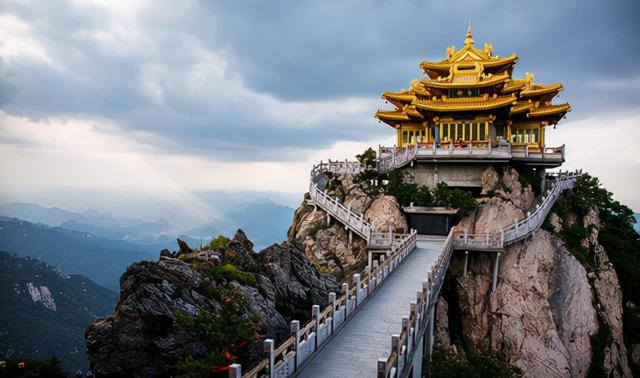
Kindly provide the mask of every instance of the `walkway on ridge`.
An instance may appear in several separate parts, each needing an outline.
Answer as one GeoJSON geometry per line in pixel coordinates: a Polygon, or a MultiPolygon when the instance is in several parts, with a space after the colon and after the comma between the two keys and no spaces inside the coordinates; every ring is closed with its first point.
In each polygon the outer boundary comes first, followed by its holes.
{"type": "Polygon", "coordinates": [[[442,251],[446,237],[431,237],[419,236],[416,248],[391,275],[380,289],[376,291],[345,326],[314,357],[304,369],[299,373],[299,377],[376,377],[377,359],[389,355],[391,348],[391,334],[400,334],[402,317],[410,314],[410,302],[416,300],[416,293],[422,289],[422,284],[442,251]]]}

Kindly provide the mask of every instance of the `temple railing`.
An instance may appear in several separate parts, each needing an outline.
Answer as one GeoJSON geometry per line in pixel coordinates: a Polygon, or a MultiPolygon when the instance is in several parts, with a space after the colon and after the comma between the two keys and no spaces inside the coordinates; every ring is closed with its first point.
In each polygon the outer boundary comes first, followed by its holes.
{"type": "Polygon", "coordinates": [[[442,250],[438,257],[427,273],[426,279],[422,285],[422,290],[417,292],[416,300],[410,303],[410,312],[408,317],[402,317],[402,323],[401,332],[391,336],[391,350],[389,356],[377,360],[377,378],[400,377],[405,368],[411,366],[415,351],[419,348],[419,343],[425,330],[433,316],[434,306],[440,292],[453,251],[453,231],[450,231],[443,246],[442,250]]]}
{"type": "Polygon", "coordinates": [[[564,145],[559,147],[543,147],[535,149],[528,146],[513,146],[509,144],[500,144],[496,146],[487,142],[444,142],[437,146],[432,143],[416,143],[410,146],[401,148],[379,146],[378,161],[377,167],[380,174],[384,174],[407,165],[417,159],[450,159],[454,158],[467,159],[525,159],[530,160],[535,159],[555,161],[564,161],[564,145]]]}
{"type": "Polygon", "coordinates": [[[549,175],[555,179],[550,183],[550,187],[541,198],[541,202],[535,205],[533,212],[527,212],[526,217],[521,220],[516,220],[510,225],[503,229],[493,232],[477,234],[468,234],[466,230],[462,231],[456,231],[454,234],[454,248],[461,250],[501,250],[506,246],[512,244],[529,236],[539,229],[557,199],[564,190],[572,189],[575,182],[581,174],[581,171],[569,172],[561,172],[549,175]]]}
{"type": "Polygon", "coordinates": [[[312,306],[311,313],[311,319],[302,326],[298,320],[291,321],[291,337],[285,340],[275,349],[274,340],[268,339],[264,341],[264,358],[243,375],[242,368],[238,363],[230,366],[229,377],[240,378],[288,377],[300,370],[301,366],[329,340],[333,334],[339,331],[345,323],[349,321],[359,307],[363,305],[368,297],[384,283],[387,278],[415,248],[417,232],[413,229],[410,234],[395,236],[389,257],[380,256],[380,262],[374,261],[372,268],[367,267],[362,271],[352,276],[352,287],[345,281],[341,286],[342,291],[339,297],[334,293],[329,293],[329,304],[322,309],[317,305],[312,306]]]}

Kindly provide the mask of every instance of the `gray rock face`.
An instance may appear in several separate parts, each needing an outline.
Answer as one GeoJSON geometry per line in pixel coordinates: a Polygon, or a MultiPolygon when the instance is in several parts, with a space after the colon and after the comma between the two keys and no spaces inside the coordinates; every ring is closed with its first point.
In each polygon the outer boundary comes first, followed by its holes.
{"type": "Polygon", "coordinates": [[[262,270],[270,282],[262,282],[259,286],[262,292],[268,296],[273,295],[276,304],[279,311],[292,319],[305,320],[309,318],[312,305],[317,304],[322,307],[328,304],[328,292],[338,292],[338,284],[332,276],[319,273],[309,262],[304,252],[303,246],[298,243],[285,242],[280,245],[274,245],[261,251],[259,257],[262,270]]]}
{"type": "Polygon", "coordinates": [[[592,304],[592,295],[585,269],[564,247],[560,241],[545,231],[539,231],[527,242],[508,247],[502,255],[499,270],[499,282],[495,292],[490,294],[492,257],[489,253],[481,253],[470,256],[468,275],[463,277],[463,259],[455,259],[452,263],[450,272],[455,278],[455,288],[462,319],[463,332],[475,346],[487,345],[492,352],[502,355],[508,363],[520,367],[526,377],[586,377],[591,359],[591,349],[590,338],[598,329],[596,312],[592,304]]]}
{"type": "MultiPolygon", "coordinates": [[[[245,297],[247,305],[247,320],[251,316],[258,316],[262,325],[262,333],[278,342],[290,337],[289,322],[295,318],[303,322],[309,318],[312,304],[327,305],[329,291],[337,291],[337,283],[332,277],[321,274],[314,268],[304,254],[303,245],[287,243],[274,245],[257,254],[252,252],[253,245],[240,230],[229,244],[234,262],[255,270],[256,287],[235,281],[228,282],[221,278],[216,281],[203,270],[195,269],[180,259],[163,257],[159,262],[142,262],[131,265],[120,279],[120,299],[113,315],[96,321],[88,327],[85,335],[91,368],[97,376],[131,376],[148,377],[169,376],[171,369],[188,356],[195,358],[207,357],[210,353],[206,346],[211,340],[200,340],[200,335],[185,326],[177,318],[178,314],[195,315],[204,310],[216,316],[222,312],[222,304],[205,296],[202,287],[231,289],[245,297]]],[[[229,262],[225,253],[225,263],[229,262]]]]}
{"type": "Polygon", "coordinates": [[[113,315],[97,321],[90,325],[86,332],[87,347],[91,368],[97,376],[130,376],[135,375],[149,377],[166,375],[171,366],[190,355],[196,358],[207,356],[207,350],[196,334],[184,328],[176,321],[175,313],[181,310],[192,310],[203,307],[214,313],[220,308],[220,304],[198,295],[192,294],[202,282],[204,278],[182,261],[170,258],[157,262],[145,262],[137,263],[129,267],[120,280],[121,289],[120,300],[113,315]]]}

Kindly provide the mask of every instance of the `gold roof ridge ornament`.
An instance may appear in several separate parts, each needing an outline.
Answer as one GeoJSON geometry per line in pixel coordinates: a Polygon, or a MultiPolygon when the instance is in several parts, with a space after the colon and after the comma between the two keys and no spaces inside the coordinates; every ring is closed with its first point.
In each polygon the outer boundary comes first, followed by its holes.
{"type": "Polygon", "coordinates": [[[464,42],[465,46],[470,45],[474,45],[474,41],[472,33],[471,22],[470,20],[469,22],[465,40],[464,42]]]}

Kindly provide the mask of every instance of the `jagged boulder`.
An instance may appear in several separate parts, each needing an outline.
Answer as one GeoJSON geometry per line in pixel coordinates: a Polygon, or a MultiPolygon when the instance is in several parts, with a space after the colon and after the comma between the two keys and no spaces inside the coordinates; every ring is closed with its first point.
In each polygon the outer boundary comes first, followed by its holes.
{"type": "Polygon", "coordinates": [[[512,203],[498,199],[494,201],[486,203],[480,206],[473,212],[469,215],[461,220],[456,227],[456,230],[462,231],[466,228],[468,233],[500,232],[500,228],[505,228],[516,221],[522,220],[525,216],[524,212],[512,203]]]}
{"type": "Polygon", "coordinates": [[[253,244],[242,230],[238,230],[232,239],[228,243],[224,253],[224,257],[225,261],[230,263],[245,271],[254,272],[258,272],[258,265],[256,261],[257,256],[253,249],[253,244]]]}
{"type": "Polygon", "coordinates": [[[178,238],[177,241],[177,243],[179,247],[179,254],[185,254],[193,252],[193,251],[186,242],[178,238]]]}
{"type": "Polygon", "coordinates": [[[496,188],[500,179],[500,177],[493,167],[489,167],[483,171],[481,177],[482,187],[481,191],[481,195],[488,195],[492,193],[496,188]]]}
{"type": "Polygon", "coordinates": [[[138,376],[149,377],[166,375],[171,367],[188,356],[196,358],[207,356],[207,350],[196,334],[180,325],[176,320],[176,313],[181,311],[194,314],[201,308],[205,308],[215,314],[220,310],[220,304],[196,293],[204,278],[185,263],[177,259],[170,258],[155,262],[141,262],[130,266],[120,279],[121,294],[114,314],[91,324],[86,332],[87,347],[91,368],[96,376],[138,376]]]}
{"type": "Polygon", "coordinates": [[[375,199],[365,213],[365,219],[369,220],[379,231],[386,231],[390,228],[396,232],[404,233],[408,233],[408,227],[406,219],[397,201],[393,196],[384,195],[375,199]]]}
{"type": "Polygon", "coordinates": [[[259,287],[266,297],[272,297],[281,312],[290,318],[297,319],[307,319],[311,305],[317,304],[323,306],[328,303],[327,292],[338,292],[338,284],[332,276],[319,273],[309,262],[304,252],[304,246],[297,242],[286,242],[280,245],[276,244],[261,251],[259,255],[259,260],[264,276],[259,281],[259,287]]]}
{"type": "Polygon", "coordinates": [[[494,199],[500,199],[510,202],[521,210],[526,211],[532,207],[535,199],[535,195],[530,185],[523,186],[520,180],[519,174],[515,169],[509,168],[505,168],[501,176],[497,173],[493,167],[489,167],[482,173],[482,184],[481,195],[494,195],[494,199]]]}

